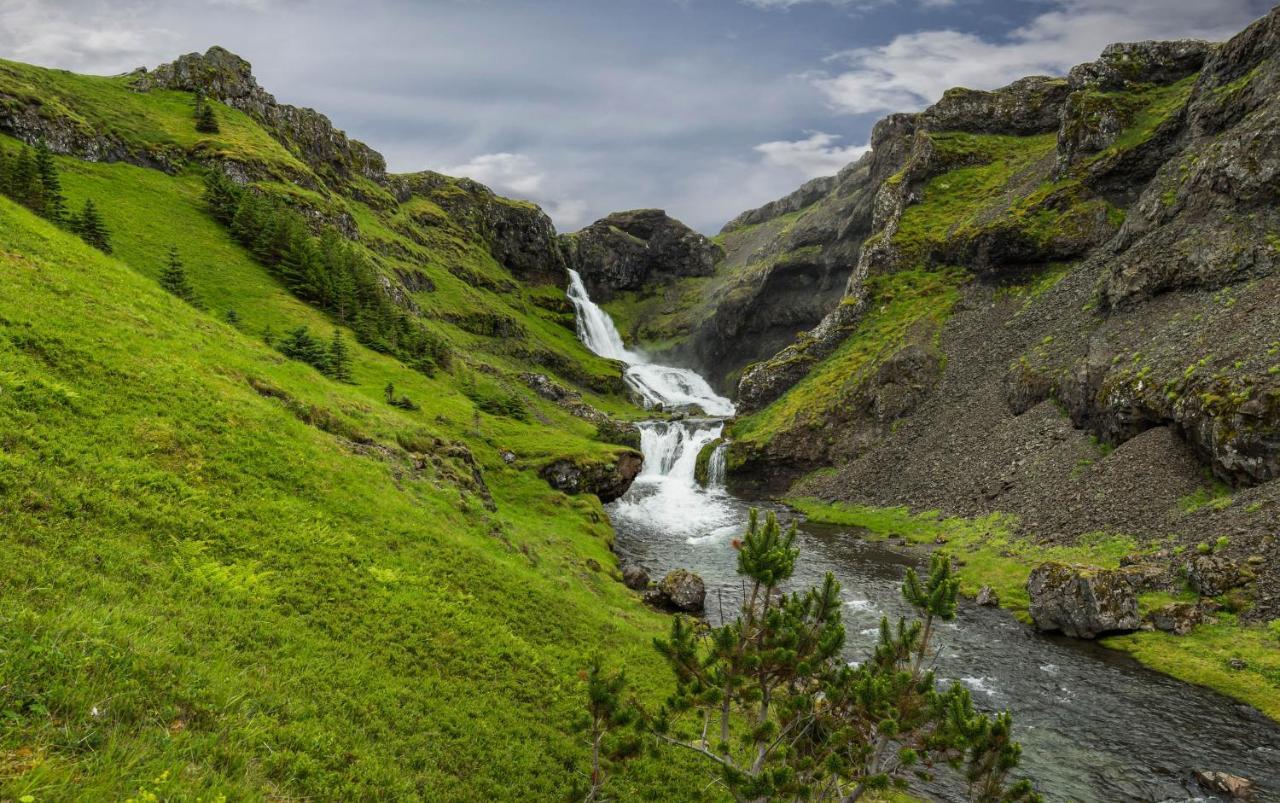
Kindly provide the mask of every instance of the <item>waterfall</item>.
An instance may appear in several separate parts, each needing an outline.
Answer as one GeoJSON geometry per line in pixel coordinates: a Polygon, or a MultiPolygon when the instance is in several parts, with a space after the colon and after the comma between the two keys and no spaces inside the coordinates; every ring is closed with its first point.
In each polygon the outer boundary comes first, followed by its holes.
{"type": "Polygon", "coordinates": [[[703,377],[689,369],[654,364],[643,352],[626,348],[616,327],[608,314],[591,300],[579,274],[570,269],[570,283],[567,295],[576,310],[577,332],[580,340],[592,351],[601,356],[626,363],[625,381],[642,399],[646,407],[667,410],[686,410],[697,409],[710,416],[732,416],[735,408],[730,400],[715,393],[703,377]]]}
{"type": "Polygon", "coordinates": [[[650,409],[702,412],[706,416],[670,421],[650,421],[639,423],[644,466],[628,493],[610,506],[612,517],[625,520],[638,527],[681,533],[693,543],[739,531],[741,515],[724,489],[724,444],[717,447],[708,466],[708,489],[701,488],[695,479],[697,456],[705,446],[721,437],[724,418],[734,414],[732,401],[715,393],[705,379],[693,370],[655,364],[641,350],[627,349],[609,314],[591,300],[579,274],[571,269],[568,297],[575,308],[578,338],[594,353],[626,363],[624,379],[650,409]]]}
{"type": "Polygon", "coordinates": [[[721,488],[725,487],[727,443],[721,442],[715,448],[708,463],[707,479],[709,487],[716,488],[721,488]]]}

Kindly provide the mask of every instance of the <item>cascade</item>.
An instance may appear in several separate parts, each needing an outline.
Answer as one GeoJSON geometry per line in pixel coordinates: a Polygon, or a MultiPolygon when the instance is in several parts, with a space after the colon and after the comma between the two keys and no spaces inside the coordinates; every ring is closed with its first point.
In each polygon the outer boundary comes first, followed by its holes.
{"type": "Polygon", "coordinates": [[[650,409],[702,413],[681,420],[640,422],[640,430],[644,467],[626,495],[611,505],[611,514],[648,528],[661,528],[697,539],[736,523],[740,516],[724,489],[724,444],[717,447],[708,466],[708,487],[704,489],[694,479],[698,454],[706,445],[721,437],[724,418],[734,414],[732,401],[715,393],[705,379],[694,370],[656,364],[643,351],[627,348],[609,314],[591,300],[579,274],[571,269],[568,296],[576,311],[578,338],[594,353],[626,363],[624,379],[650,409]]]}

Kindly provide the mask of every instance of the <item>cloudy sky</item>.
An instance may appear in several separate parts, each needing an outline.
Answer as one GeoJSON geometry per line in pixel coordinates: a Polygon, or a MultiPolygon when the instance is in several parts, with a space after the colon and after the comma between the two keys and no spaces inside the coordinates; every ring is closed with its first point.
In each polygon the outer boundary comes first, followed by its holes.
{"type": "Polygon", "coordinates": [[[1028,74],[1061,74],[1113,41],[1185,37],[1223,39],[1267,11],[1272,0],[361,0],[0,0],[0,57],[108,75],[220,43],[252,62],[259,82],[284,102],[318,108],[351,134],[383,152],[396,172],[428,168],[474,177],[503,193],[538,201],[566,231],[617,209],[656,206],[708,232],[741,211],[787,193],[808,178],[832,173],[861,154],[872,124],[887,112],[920,109],[955,84],[988,89],[1028,74]]]}

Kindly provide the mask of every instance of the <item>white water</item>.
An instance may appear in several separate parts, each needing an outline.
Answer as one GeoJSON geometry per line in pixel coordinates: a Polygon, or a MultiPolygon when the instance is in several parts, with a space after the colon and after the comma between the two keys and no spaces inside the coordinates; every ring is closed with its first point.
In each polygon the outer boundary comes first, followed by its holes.
{"type": "Polygon", "coordinates": [[[703,377],[689,369],[654,364],[643,352],[626,348],[619,333],[609,315],[591,300],[579,274],[571,269],[568,296],[576,311],[578,336],[587,347],[600,356],[624,362],[627,366],[624,376],[627,383],[643,400],[646,407],[667,410],[687,410],[695,407],[710,416],[732,416],[735,409],[730,400],[715,393],[703,377]]]}
{"type": "Polygon", "coordinates": [[[694,480],[697,457],[704,446],[721,437],[723,422],[720,417],[733,415],[735,406],[728,399],[715,393],[703,377],[691,370],[653,364],[643,352],[626,348],[610,316],[591,300],[578,272],[570,270],[569,298],[576,310],[578,337],[594,353],[626,363],[625,381],[641,396],[647,407],[663,410],[699,409],[712,418],[690,418],[678,421],[652,421],[639,423],[644,467],[626,495],[611,506],[611,516],[641,528],[681,534],[691,543],[733,537],[741,528],[741,512],[724,489],[724,444],[716,448],[708,465],[708,488],[703,488],[694,480]]]}

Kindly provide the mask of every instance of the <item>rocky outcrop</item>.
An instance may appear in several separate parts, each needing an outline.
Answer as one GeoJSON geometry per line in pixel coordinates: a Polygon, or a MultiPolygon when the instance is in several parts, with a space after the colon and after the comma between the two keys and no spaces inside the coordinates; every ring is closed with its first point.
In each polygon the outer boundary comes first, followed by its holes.
{"type": "Polygon", "coordinates": [[[1029,614],[1040,631],[1059,631],[1069,636],[1090,639],[1110,632],[1134,630],[1140,626],[1136,594],[1128,576],[1124,571],[1072,566],[1052,562],[1042,564],[1032,571],[1027,583],[1027,591],[1030,598],[1029,614]]]}
{"type": "Polygon", "coordinates": [[[300,108],[277,102],[274,97],[259,86],[247,61],[221,47],[213,46],[203,54],[193,53],[182,56],[149,72],[140,71],[133,83],[137,91],[146,91],[156,88],[200,92],[248,114],[274,134],[277,139],[314,170],[327,179],[341,181],[357,175],[379,181],[385,178],[385,162],[382,156],[365,144],[348,138],[345,133],[335,128],[326,116],[309,108],[300,108]]]}
{"type": "Polygon", "coordinates": [[[566,263],[551,219],[535,204],[499,196],[483,185],[470,179],[449,177],[430,171],[389,177],[389,186],[400,202],[419,196],[431,201],[447,212],[454,223],[482,241],[497,261],[505,267],[518,279],[527,283],[566,286],[566,263]]]}
{"type": "Polygon", "coordinates": [[[920,114],[919,123],[926,129],[936,131],[960,131],[1016,135],[1040,134],[1057,129],[1063,104],[1069,92],[1067,82],[1060,78],[1034,76],[1021,79],[1003,88],[993,91],[983,91],[957,87],[947,91],[940,100],[920,114]]]}
{"type": "Polygon", "coordinates": [[[539,473],[553,488],[568,494],[593,493],[604,503],[609,503],[624,495],[640,472],[643,464],[643,457],[640,453],[628,451],[619,454],[613,463],[604,463],[579,459],[561,458],[543,466],[539,473]]]}
{"type": "Polygon", "coordinates": [[[617,291],[636,290],[682,277],[710,276],[721,253],[720,248],[704,236],[658,209],[643,209],[610,214],[578,232],[562,236],[561,241],[569,266],[578,271],[593,300],[607,302],[617,291]]]}

